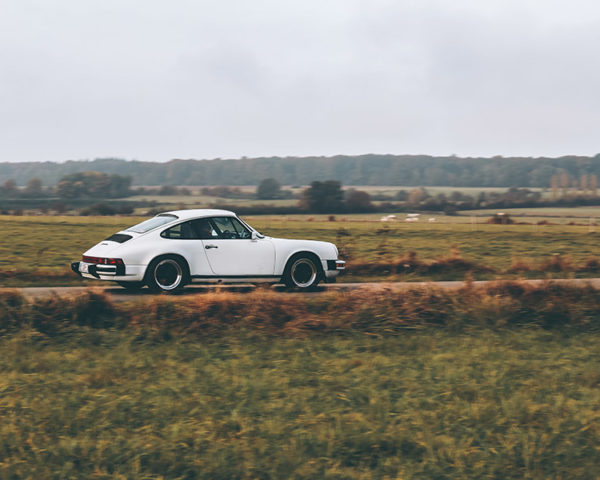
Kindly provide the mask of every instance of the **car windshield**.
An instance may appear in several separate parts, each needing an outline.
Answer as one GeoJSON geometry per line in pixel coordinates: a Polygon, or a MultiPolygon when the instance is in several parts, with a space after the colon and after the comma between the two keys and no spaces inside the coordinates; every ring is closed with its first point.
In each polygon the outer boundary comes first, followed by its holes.
{"type": "Polygon", "coordinates": [[[128,228],[125,230],[137,233],[145,233],[151,230],[171,222],[179,218],[175,215],[169,214],[162,214],[128,228]]]}
{"type": "Polygon", "coordinates": [[[251,230],[255,231],[260,238],[264,238],[265,236],[265,235],[259,232],[254,228],[252,227],[246,222],[242,219],[238,217],[237,216],[237,220],[238,220],[250,230],[253,231],[251,230]]]}

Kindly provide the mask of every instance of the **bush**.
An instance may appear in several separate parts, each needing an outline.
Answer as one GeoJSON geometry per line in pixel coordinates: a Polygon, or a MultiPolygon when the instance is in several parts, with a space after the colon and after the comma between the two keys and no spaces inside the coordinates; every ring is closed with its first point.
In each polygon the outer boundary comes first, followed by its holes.
{"type": "Polygon", "coordinates": [[[515,221],[510,218],[510,215],[502,213],[498,213],[486,220],[486,223],[491,224],[503,224],[501,225],[513,224],[514,222],[515,221]]]}
{"type": "Polygon", "coordinates": [[[272,178],[268,178],[261,181],[257,188],[256,198],[264,200],[275,199],[280,198],[281,192],[281,187],[280,183],[276,180],[272,178]]]}
{"type": "Polygon", "coordinates": [[[105,203],[97,203],[81,210],[80,214],[83,216],[92,216],[96,215],[100,216],[123,215],[131,214],[134,210],[132,206],[128,205],[112,205],[105,203]]]}

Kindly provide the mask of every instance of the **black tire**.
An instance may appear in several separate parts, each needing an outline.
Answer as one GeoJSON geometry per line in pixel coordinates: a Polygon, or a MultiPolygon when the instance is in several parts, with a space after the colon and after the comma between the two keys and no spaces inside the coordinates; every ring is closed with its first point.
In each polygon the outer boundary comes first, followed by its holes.
{"type": "Polygon", "coordinates": [[[158,292],[166,292],[170,293],[175,292],[183,288],[188,281],[189,276],[189,272],[187,264],[182,258],[175,255],[167,255],[156,258],[151,262],[146,271],[145,282],[151,290],[158,292]]]}
{"type": "Polygon", "coordinates": [[[117,284],[129,291],[137,291],[141,289],[146,285],[143,281],[118,281],[117,284]]]}
{"type": "Polygon", "coordinates": [[[283,278],[283,281],[286,287],[301,290],[308,290],[312,289],[318,285],[322,278],[322,272],[317,260],[313,255],[305,254],[299,254],[294,256],[288,261],[283,278]]]}

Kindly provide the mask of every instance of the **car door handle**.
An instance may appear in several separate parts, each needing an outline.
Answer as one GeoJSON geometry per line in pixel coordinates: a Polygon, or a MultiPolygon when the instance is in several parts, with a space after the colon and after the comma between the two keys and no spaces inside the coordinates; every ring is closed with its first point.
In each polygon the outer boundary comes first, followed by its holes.
{"type": "Polygon", "coordinates": [[[210,245],[206,245],[205,248],[206,249],[218,248],[218,246],[213,244],[208,244],[210,245]]]}

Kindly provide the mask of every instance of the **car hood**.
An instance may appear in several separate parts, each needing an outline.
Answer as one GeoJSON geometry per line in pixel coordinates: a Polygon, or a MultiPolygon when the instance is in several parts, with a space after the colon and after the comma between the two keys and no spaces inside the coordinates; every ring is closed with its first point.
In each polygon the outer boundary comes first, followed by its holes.
{"type": "Polygon", "coordinates": [[[283,247],[310,249],[322,256],[332,259],[337,258],[338,253],[336,246],[332,243],[323,241],[311,240],[288,239],[268,237],[274,244],[283,247]]]}

